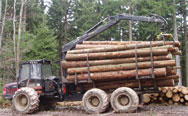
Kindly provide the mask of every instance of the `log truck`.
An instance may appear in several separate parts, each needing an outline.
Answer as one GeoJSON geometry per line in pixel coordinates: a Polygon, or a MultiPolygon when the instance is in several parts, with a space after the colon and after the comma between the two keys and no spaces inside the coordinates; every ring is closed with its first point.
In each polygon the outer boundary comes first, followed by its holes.
{"type": "MultiPolygon", "coordinates": [[[[61,77],[57,77],[52,75],[51,68],[51,62],[42,58],[41,60],[37,60],[27,61],[21,64],[20,63],[19,73],[16,84],[17,88],[12,92],[13,96],[12,99],[12,103],[13,109],[17,112],[26,114],[35,112],[39,108],[45,106],[51,109],[55,102],[60,101],[82,100],[84,109],[89,113],[101,113],[107,110],[110,104],[115,111],[120,112],[132,112],[136,110],[139,103],[139,98],[140,94],[147,92],[152,92],[156,91],[156,87],[151,90],[137,89],[135,90],[131,88],[125,87],[121,87],[111,91],[99,89],[100,88],[95,87],[94,82],[89,78],[85,81],[76,81],[73,83],[66,79],[67,75],[67,70],[61,69],[61,77]],[[87,91],[83,91],[82,89],[78,90],[76,88],[79,83],[83,84],[88,83],[93,84],[93,88],[87,91]],[[109,99],[109,94],[111,96],[109,99]]],[[[101,21],[92,27],[81,36],[70,42],[62,46],[62,60],[64,60],[67,52],[73,49],[76,45],[81,43],[84,41],[89,40],[123,20],[141,21],[159,23],[161,24],[161,30],[162,32],[160,36],[163,40],[167,35],[164,31],[166,24],[167,26],[167,21],[163,17],[156,15],[152,15],[148,17],[142,16],[135,16],[123,14],[119,14],[114,16],[110,16],[101,21]]],[[[6,92],[11,88],[8,85],[4,87],[4,96],[7,96],[6,92]]]]}

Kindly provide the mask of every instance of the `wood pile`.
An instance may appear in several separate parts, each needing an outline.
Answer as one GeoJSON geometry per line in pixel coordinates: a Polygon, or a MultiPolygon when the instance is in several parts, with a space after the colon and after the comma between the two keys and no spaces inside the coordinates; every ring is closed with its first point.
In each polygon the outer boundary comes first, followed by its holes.
{"type": "MultiPolygon", "coordinates": [[[[151,76],[152,74],[151,52],[152,52],[153,58],[152,56],[153,61],[154,73],[156,79],[156,84],[161,87],[166,86],[173,86],[175,81],[179,78],[176,72],[176,63],[174,59],[173,60],[173,55],[181,55],[181,51],[179,51],[180,46],[180,42],[166,41],[167,42],[159,41],[152,41],[151,43],[148,41],[125,41],[121,42],[117,41],[85,41],[81,44],[79,44],[72,50],[68,51],[66,55],[65,60],[61,62],[62,68],[67,71],[67,80],[74,83],[76,81],[86,80],[87,81],[89,77],[95,84],[97,88],[106,89],[111,89],[123,86],[134,88],[134,87],[138,87],[138,80],[135,79],[137,73],[139,77],[144,76],[151,76]],[[138,70],[135,68],[138,67],[138,70]]],[[[142,79],[141,83],[143,87],[153,87],[153,79],[142,79]]],[[[82,85],[82,89],[86,90],[92,88],[93,84],[87,83],[82,85]]],[[[78,85],[76,89],[81,89],[78,85]]]]}
{"type": "Polygon", "coordinates": [[[187,105],[188,107],[188,88],[183,86],[178,87],[178,86],[174,87],[159,87],[159,93],[148,94],[144,94],[143,96],[143,100],[145,104],[154,103],[159,103],[173,105],[178,105],[182,104],[183,105],[187,105]]]}

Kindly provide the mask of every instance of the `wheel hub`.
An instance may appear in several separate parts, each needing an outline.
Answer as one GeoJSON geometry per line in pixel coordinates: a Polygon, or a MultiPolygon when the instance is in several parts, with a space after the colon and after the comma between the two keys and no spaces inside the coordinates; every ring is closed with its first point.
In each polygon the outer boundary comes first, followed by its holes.
{"type": "Polygon", "coordinates": [[[24,106],[25,105],[27,104],[27,100],[24,96],[21,100],[21,102],[24,106]]]}
{"type": "Polygon", "coordinates": [[[28,99],[26,95],[22,94],[21,94],[17,96],[16,99],[16,104],[15,105],[18,110],[21,111],[25,110],[28,104],[28,99]]]}
{"type": "Polygon", "coordinates": [[[99,97],[93,96],[95,97],[91,97],[89,100],[92,106],[97,107],[98,106],[100,102],[98,98],[99,97]]]}
{"type": "Polygon", "coordinates": [[[128,96],[124,95],[120,95],[119,97],[118,95],[118,101],[121,105],[125,106],[129,104],[129,100],[128,96]]]}

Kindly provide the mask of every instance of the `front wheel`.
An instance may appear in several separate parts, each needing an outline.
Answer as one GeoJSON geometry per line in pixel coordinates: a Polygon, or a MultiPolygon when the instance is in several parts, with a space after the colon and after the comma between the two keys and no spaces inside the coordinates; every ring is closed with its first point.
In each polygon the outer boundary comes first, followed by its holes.
{"type": "Polygon", "coordinates": [[[112,108],[117,112],[132,112],[136,110],[139,103],[139,99],[137,94],[133,89],[126,87],[121,87],[117,89],[111,94],[111,96],[110,100],[112,108]]]}
{"type": "Polygon", "coordinates": [[[15,95],[13,96],[12,105],[13,110],[15,110],[17,112],[25,114],[32,113],[38,109],[39,103],[39,97],[37,93],[33,88],[28,87],[24,87],[16,91],[15,95]]]}

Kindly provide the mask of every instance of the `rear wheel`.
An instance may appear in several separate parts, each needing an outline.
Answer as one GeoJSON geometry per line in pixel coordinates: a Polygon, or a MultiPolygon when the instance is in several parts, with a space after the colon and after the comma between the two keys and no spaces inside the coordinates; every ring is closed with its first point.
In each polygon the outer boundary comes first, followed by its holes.
{"type": "Polygon", "coordinates": [[[12,108],[17,112],[26,114],[24,113],[32,113],[38,109],[39,103],[39,98],[37,92],[32,88],[26,87],[24,87],[22,88],[17,91],[16,92],[14,96],[13,97],[12,104],[12,108]]]}
{"type": "Polygon", "coordinates": [[[112,108],[117,112],[132,112],[136,110],[139,103],[139,99],[138,96],[135,91],[130,88],[125,87],[121,87],[117,89],[111,94],[111,98],[110,100],[112,108]]]}
{"type": "Polygon", "coordinates": [[[109,104],[109,98],[107,94],[107,93],[100,89],[94,88],[95,89],[88,90],[84,95],[82,99],[82,103],[85,110],[89,113],[101,113],[103,112],[108,108],[109,104]]]}

